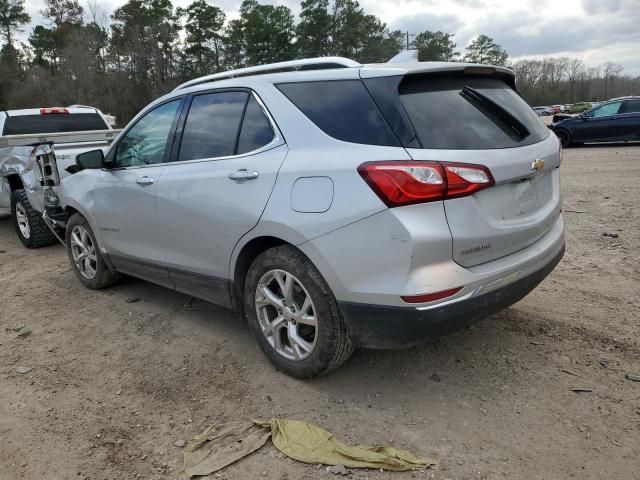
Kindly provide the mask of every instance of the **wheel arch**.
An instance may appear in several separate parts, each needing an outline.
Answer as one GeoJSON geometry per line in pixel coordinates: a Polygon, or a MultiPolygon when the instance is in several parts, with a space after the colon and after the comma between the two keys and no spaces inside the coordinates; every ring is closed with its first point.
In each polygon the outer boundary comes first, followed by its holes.
{"type": "Polygon", "coordinates": [[[16,173],[5,176],[6,180],[10,188],[10,191],[13,192],[17,190],[22,189],[24,188],[24,184],[19,174],[16,173]]]}
{"type": "Polygon", "coordinates": [[[243,314],[244,314],[243,304],[244,288],[246,276],[251,265],[258,256],[265,251],[271,248],[284,245],[290,245],[296,249],[295,245],[279,237],[268,235],[264,235],[252,238],[239,247],[237,251],[232,257],[231,276],[231,285],[230,289],[231,301],[233,308],[243,314]]]}
{"type": "MultiPolygon", "coordinates": [[[[568,140],[568,144],[567,146],[571,144],[573,140],[573,136],[571,131],[567,128],[563,126],[561,127],[554,128],[553,132],[554,132],[560,141],[562,140],[558,134],[559,133],[568,135],[567,136],[568,140]]],[[[565,147],[565,145],[562,146],[565,147]]]]}
{"type": "Polygon", "coordinates": [[[64,203],[63,201],[63,209],[66,214],[66,223],[76,213],[82,216],[88,223],[93,232],[93,234],[98,242],[99,245],[103,245],[102,240],[101,232],[98,225],[95,225],[94,218],[83,209],[82,206],[73,201],[69,202],[68,197],[64,203]]]}

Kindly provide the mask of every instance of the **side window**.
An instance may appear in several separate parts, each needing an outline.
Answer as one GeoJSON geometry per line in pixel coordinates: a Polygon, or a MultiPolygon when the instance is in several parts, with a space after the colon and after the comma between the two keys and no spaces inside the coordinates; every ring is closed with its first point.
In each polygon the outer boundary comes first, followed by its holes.
{"type": "Polygon", "coordinates": [[[615,102],[608,104],[604,105],[594,110],[590,116],[596,118],[601,117],[605,117],[614,115],[618,114],[622,102],[615,102]]]}
{"type": "Polygon", "coordinates": [[[628,100],[624,101],[619,113],[623,114],[624,113],[640,113],[640,99],[636,99],[632,100],[628,100]]]}
{"type": "Polygon", "coordinates": [[[222,157],[234,154],[243,112],[249,95],[245,92],[220,92],[199,95],[194,97],[185,123],[178,160],[183,161],[197,159],[222,157]]]}
{"type": "Polygon", "coordinates": [[[251,95],[245,111],[237,148],[237,155],[255,150],[267,144],[272,141],[274,137],[274,133],[270,123],[264,113],[262,108],[253,95],[251,95]]]}
{"type": "Polygon", "coordinates": [[[399,146],[398,142],[382,116],[378,108],[360,80],[339,80],[335,81],[322,81],[279,84],[277,88],[316,125],[327,134],[339,140],[349,142],[373,145],[399,146]]]}
{"type": "Polygon", "coordinates": [[[117,147],[114,167],[127,167],[163,163],[169,136],[175,116],[181,103],[181,98],[164,104],[147,113],[122,137],[117,147]]]}

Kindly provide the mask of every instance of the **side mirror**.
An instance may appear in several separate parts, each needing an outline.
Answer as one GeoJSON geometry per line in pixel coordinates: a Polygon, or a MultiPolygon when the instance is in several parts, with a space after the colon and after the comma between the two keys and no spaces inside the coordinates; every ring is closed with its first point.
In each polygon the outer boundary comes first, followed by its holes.
{"type": "Polygon", "coordinates": [[[86,152],[79,154],[76,158],[76,164],[81,170],[86,169],[98,169],[103,167],[104,161],[104,152],[100,149],[86,152]]]}

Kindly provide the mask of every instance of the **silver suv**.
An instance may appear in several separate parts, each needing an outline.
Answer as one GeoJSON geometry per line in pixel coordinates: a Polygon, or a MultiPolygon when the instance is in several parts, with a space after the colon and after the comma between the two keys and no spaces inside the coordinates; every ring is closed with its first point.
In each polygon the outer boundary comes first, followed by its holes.
{"type": "Polygon", "coordinates": [[[337,57],[279,63],[208,76],[190,81],[149,105],[127,126],[104,155],[100,150],[80,155],[75,173],[62,182],[59,199],[68,217],[66,235],[69,259],[80,281],[90,289],[104,288],[127,274],[233,309],[245,316],[263,352],[278,369],[304,379],[329,372],[344,363],[355,347],[392,348],[411,346],[508,307],[531,291],[557,264],[565,251],[559,173],[561,146],[517,92],[513,73],[506,68],[454,63],[426,63],[363,65],[337,57]]]}

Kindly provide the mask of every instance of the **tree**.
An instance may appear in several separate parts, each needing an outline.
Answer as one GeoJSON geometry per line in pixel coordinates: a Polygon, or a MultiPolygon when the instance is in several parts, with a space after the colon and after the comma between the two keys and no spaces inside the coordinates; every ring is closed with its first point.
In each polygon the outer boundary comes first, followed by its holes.
{"type": "Polygon", "coordinates": [[[45,7],[41,12],[44,18],[53,23],[54,27],[60,28],[66,24],[71,25],[80,25],[83,21],[83,14],[84,10],[77,0],[45,0],[45,7]]]}
{"type": "Polygon", "coordinates": [[[427,30],[417,35],[414,41],[414,45],[418,52],[418,57],[419,61],[452,61],[461,54],[455,51],[456,45],[453,41],[454,34],[445,33],[441,31],[432,32],[427,30]]]}
{"type": "Polygon", "coordinates": [[[570,89],[569,101],[572,103],[575,101],[575,87],[577,82],[585,75],[586,71],[585,65],[583,61],[576,58],[574,58],[569,60],[567,67],[567,77],[569,81],[570,89]]]}
{"type": "Polygon", "coordinates": [[[24,0],[0,0],[0,23],[1,35],[5,38],[6,45],[13,46],[13,33],[20,31],[21,26],[31,21],[30,17],[24,10],[24,0]]]}
{"type": "Polygon", "coordinates": [[[491,38],[486,35],[482,34],[466,47],[466,53],[464,57],[465,62],[486,64],[499,65],[503,65],[506,63],[508,56],[507,52],[491,38]]]}
{"type": "Polygon", "coordinates": [[[130,0],[113,13],[111,26],[112,32],[110,48],[120,66],[128,71],[137,85],[154,97],[159,90],[171,77],[175,50],[180,28],[170,0],[130,0]]]}
{"type": "Polygon", "coordinates": [[[220,8],[207,4],[205,0],[196,0],[185,9],[178,9],[177,15],[186,17],[186,34],[184,51],[186,62],[192,66],[191,70],[197,75],[203,75],[211,72],[210,62],[214,62],[216,73],[221,67],[223,41],[223,27],[225,20],[225,14],[220,8]]]}
{"type": "Polygon", "coordinates": [[[614,78],[618,76],[624,69],[622,65],[610,61],[603,64],[604,86],[604,99],[608,99],[608,91],[609,83],[612,83],[614,78]]]}
{"type": "Polygon", "coordinates": [[[298,50],[298,55],[304,57],[312,57],[325,56],[331,53],[331,39],[330,35],[333,19],[332,15],[328,12],[329,0],[303,0],[301,3],[300,21],[296,28],[296,35],[297,39],[296,46],[298,50]]]}
{"type": "Polygon", "coordinates": [[[332,50],[333,54],[350,58],[355,58],[362,45],[365,19],[366,15],[356,0],[335,0],[333,11],[333,25],[331,30],[332,44],[332,50]]]}
{"type": "Polygon", "coordinates": [[[243,0],[240,9],[240,19],[230,22],[227,32],[227,39],[230,48],[231,62],[234,66],[246,65],[257,65],[293,59],[295,55],[295,48],[293,43],[294,33],[294,19],[291,10],[284,6],[261,5],[255,0],[243,0]]]}
{"type": "Polygon", "coordinates": [[[36,25],[33,30],[28,40],[33,51],[35,64],[53,69],[56,62],[57,57],[56,52],[56,44],[52,30],[41,25],[36,25]]]}
{"type": "Polygon", "coordinates": [[[404,41],[402,32],[398,30],[390,32],[384,23],[380,22],[378,18],[372,15],[366,15],[362,21],[361,32],[360,45],[353,58],[362,63],[379,63],[387,61],[401,51],[404,41]]]}

